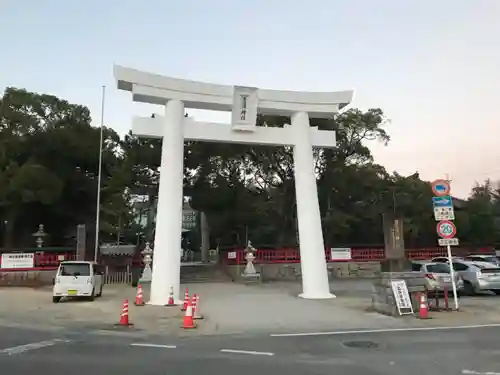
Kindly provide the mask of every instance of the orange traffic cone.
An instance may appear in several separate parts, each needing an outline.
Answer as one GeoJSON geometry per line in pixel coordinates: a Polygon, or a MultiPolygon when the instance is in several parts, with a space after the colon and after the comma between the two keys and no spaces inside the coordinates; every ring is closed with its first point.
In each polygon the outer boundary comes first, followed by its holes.
{"type": "Polygon", "coordinates": [[[135,301],[135,305],[138,306],[144,306],[145,304],[143,297],[143,292],[141,284],[138,284],[136,296],[135,301]]]}
{"type": "Polygon", "coordinates": [[[428,308],[426,295],[425,293],[421,293],[420,298],[419,317],[419,319],[429,319],[429,313],[428,308]]]}
{"type": "Polygon", "coordinates": [[[173,288],[171,285],[170,290],[169,297],[167,303],[166,307],[167,306],[175,306],[173,290],[173,288]]]}
{"type": "Polygon", "coordinates": [[[122,312],[120,316],[120,320],[118,324],[114,325],[117,326],[133,326],[133,324],[129,322],[129,315],[128,306],[129,308],[128,300],[124,300],[122,310],[122,312]]]}
{"type": "Polygon", "coordinates": [[[181,328],[188,329],[192,329],[196,328],[196,325],[194,321],[193,314],[193,307],[190,300],[188,300],[188,304],[186,310],[186,312],[184,317],[183,324],[181,328]]]}
{"type": "Polygon", "coordinates": [[[200,297],[198,294],[196,297],[196,308],[193,315],[194,315],[194,319],[199,320],[197,319],[202,319],[205,317],[201,314],[200,303],[200,297]]]}
{"type": "Polygon", "coordinates": [[[181,311],[186,311],[187,309],[187,308],[189,301],[189,293],[188,288],[186,288],[185,293],[183,307],[182,305],[181,311]]]}

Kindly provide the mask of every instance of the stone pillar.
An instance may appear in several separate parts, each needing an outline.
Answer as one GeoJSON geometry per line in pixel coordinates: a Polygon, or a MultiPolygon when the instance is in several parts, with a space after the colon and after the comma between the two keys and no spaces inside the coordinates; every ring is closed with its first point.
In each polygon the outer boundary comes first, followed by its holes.
{"type": "Polygon", "coordinates": [[[159,188],[154,246],[154,258],[152,274],[151,291],[149,304],[156,305],[167,305],[171,287],[173,290],[175,303],[180,303],[179,297],[180,281],[180,259],[183,201],[183,166],[184,138],[183,134],[184,106],[180,100],[171,100],[166,103],[161,159],[159,188]]]}
{"type": "Polygon", "coordinates": [[[406,258],[405,253],[403,223],[403,218],[393,214],[387,213],[383,215],[383,224],[386,260],[381,263],[381,272],[398,272],[411,271],[411,267],[410,263],[406,258]]]}
{"type": "Polygon", "coordinates": [[[210,237],[210,232],[208,224],[207,216],[204,212],[200,212],[200,220],[201,242],[201,258],[203,263],[208,263],[209,259],[210,237]]]}
{"type": "Polygon", "coordinates": [[[297,212],[299,232],[302,278],[303,293],[298,296],[308,299],[324,299],[336,297],[330,292],[326,261],[317,190],[317,185],[314,167],[313,155],[310,134],[309,116],[304,112],[297,112],[291,116],[291,125],[295,140],[294,151],[295,186],[296,190],[297,212]]]}
{"type": "Polygon", "coordinates": [[[78,224],[76,230],[77,231],[76,238],[76,253],[75,260],[79,261],[83,261],[85,260],[86,250],[86,228],[85,224],[78,224]]]}

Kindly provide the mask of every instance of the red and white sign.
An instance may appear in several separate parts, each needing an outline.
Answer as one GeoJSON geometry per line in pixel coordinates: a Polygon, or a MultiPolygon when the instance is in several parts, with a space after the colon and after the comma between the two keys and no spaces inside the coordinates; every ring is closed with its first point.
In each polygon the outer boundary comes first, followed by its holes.
{"type": "Polygon", "coordinates": [[[443,179],[440,179],[433,181],[431,185],[434,195],[440,197],[450,195],[451,189],[451,187],[449,181],[443,179]]]}
{"type": "Polygon", "coordinates": [[[8,269],[27,268],[34,268],[34,253],[1,253],[1,259],[0,268],[8,269]]]}
{"type": "Polygon", "coordinates": [[[457,232],[456,227],[453,222],[448,220],[444,220],[439,222],[436,227],[437,233],[441,238],[448,239],[455,237],[456,233],[457,232]]]}
{"type": "Polygon", "coordinates": [[[331,248],[330,251],[330,259],[333,261],[348,261],[352,260],[351,249],[352,248],[331,248]]]}

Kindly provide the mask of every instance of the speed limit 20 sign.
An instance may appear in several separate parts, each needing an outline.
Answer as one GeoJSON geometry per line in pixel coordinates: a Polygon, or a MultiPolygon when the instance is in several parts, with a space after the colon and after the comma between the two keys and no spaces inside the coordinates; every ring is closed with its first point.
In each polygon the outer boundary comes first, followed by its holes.
{"type": "Polygon", "coordinates": [[[449,239],[453,238],[456,234],[456,227],[453,222],[448,220],[443,220],[445,221],[440,221],[437,225],[437,233],[440,237],[445,239],[449,239]]]}

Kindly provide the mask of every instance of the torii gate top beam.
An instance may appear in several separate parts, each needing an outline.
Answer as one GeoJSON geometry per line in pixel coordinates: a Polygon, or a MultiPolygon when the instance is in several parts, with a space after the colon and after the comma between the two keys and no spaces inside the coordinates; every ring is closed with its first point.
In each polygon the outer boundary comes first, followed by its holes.
{"type": "Polygon", "coordinates": [[[271,90],[206,83],[168,77],[115,65],[114,74],[118,89],[132,92],[134,101],[160,105],[164,105],[169,100],[175,99],[183,102],[186,108],[190,108],[225,111],[232,111],[234,107],[234,98],[235,90],[239,88],[256,94],[256,104],[258,113],[263,114],[289,116],[296,112],[307,112],[311,118],[329,118],[351,102],[353,97],[353,91],[321,92],[306,92],[271,90]]]}
{"type": "MultiPolygon", "coordinates": [[[[198,122],[189,117],[183,119],[183,134],[185,140],[244,144],[258,144],[272,146],[290,146],[295,145],[296,140],[290,126],[286,124],[284,128],[274,127],[256,127],[253,132],[234,132],[229,125],[217,123],[203,122],[198,122]]],[[[132,133],[141,137],[156,138],[163,138],[163,128],[165,120],[163,116],[156,115],[154,118],[148,117],[133,117],[132,133]]],[[[317,127],[311,127],[309,131],[311,139],[311,146],[315,148],[335,148],[336,144],[336,135],[334,131],[328,131],[318,130],[317,127]]]]}

